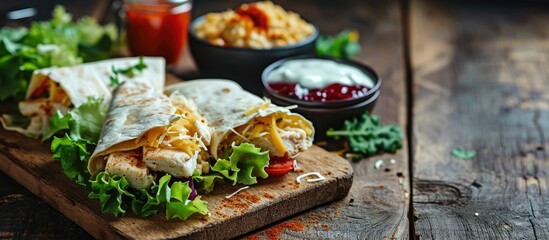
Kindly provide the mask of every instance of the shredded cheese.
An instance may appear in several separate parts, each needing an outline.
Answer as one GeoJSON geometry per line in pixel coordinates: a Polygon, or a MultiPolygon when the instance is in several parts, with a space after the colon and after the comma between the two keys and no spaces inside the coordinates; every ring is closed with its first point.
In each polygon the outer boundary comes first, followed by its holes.
{"type": "Polygon", "coordinates": [[[298,108],[298,105],[292,105],[284,107],[285,108],[288,110],[290,110],[298,108]]]}
{"type": "Polygon", "coordinates": [[[186,99],[180,98],[182,99],[173,99],[177,109],[175,114],[179,114],[181,117],[169,126],[161,128],[155,128],[148,131],[144,134],[147,141],[147,146],[180,150],[186,153],[190,156],[192,156],[201,149],[207,149],[207,147],[199,136],[200,132],[195,123],[197,121],[203,121],[202,117],[197,112],[195,108],[191,105],[186,103],[186,99]]]}
{"type": "Polygon", "coordinates": [[[244,116],[247,116],[255,113],[260,110],[263,110],[269,107],[270,103],[270,101],[266,101],[261,104],[251,108],[244,112],[244,116]]]}
{"type": "Polygon", "coordinates": [[[239,189],[233,193],[225,197],[227,199],[231,198],[232,197],[241,191],[245,190],[249,188],[249,186],[244,186],[246,187],[243,187],[239,189]]]}
{"type": "Polygon", "coordinates": [[[276,150],[281,154],[287,153],[286,152],[286,147],[285,147],[281,137],[280,136],[278,129],[276,125],[276,120],[274,116],[275,115],[271,115],[271,133],[272,143],[276,150]]]}
{"type": "Polygon", "coordinates": [[[322,181],[326,179],[325,177],[318,172],[309,172],[311,173],[306,173],[298,176],[296,180],[298,182],[296,183],[301,183],[301,180],[306,177],[315,175],[318,178],[308,179],[307,178],[307,182],[313,182],[322,181]]]}

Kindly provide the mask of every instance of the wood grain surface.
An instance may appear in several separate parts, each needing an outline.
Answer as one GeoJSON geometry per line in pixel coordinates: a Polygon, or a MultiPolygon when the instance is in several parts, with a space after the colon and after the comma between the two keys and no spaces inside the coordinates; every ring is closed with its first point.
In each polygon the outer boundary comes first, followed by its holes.
{"type": "MultiPolygon", "coordinates": [[[[253,239],[257,237],[263,239],[275,236],[285,239],[307,238],[312,239],[326,238],[337,239],[378,239],[387,238],[406,239],[409,235],[409,222],[407,217],[410,197],[409,189],[408,156],[407,142],[405,137],[404,147],[394,155],[386,155],[365,159],[352,165],[355,170],[353,186],[348,196],[344,199],[286,219],[242,237],[253,239]],[[291,228],[291,224],[305,224],[304,229],[298,231],[291,228]],[[385,163],[380,169],[374,168],[374,163],[381,159],[385,163]],[[395,160],[395,164],[390,163],[391,158],[395,160]]],[[[322,34],[334,35],[344,29],[357,29],[360,34],[361,54],[354,59],[372,66],[383,79],[382,93],[373,112],[380,115],[384,123],[395,123],[405,129],[407,125],[406,114],[406,87],[404,67],[404,57],[401,6],[400,0],[377,1],[347,0],[338,1],[316,0],[303,0],[297,1],[284,0],[275,2],[290,10],[297,12],[318,25],[322,34]]],[[[46,238],[89,237],[83,230],[24,189],[12,181],[6,191],[0,191],[0,201],[11,201],[9,205],[0,203],[0,214],[12,216],[13,220],[0,225],[0,235],[23,237],[41,236],[46,238]],[[38,207],[43,214],[35,213],[32,209],[38,207]],[[11,208],[29,203],[27,207],[11,208]]],[[[194,1],[193,12],[194,17],[210,11],[220,11],[237,6],[243,1],[200,1],[194,1]]],[[[175,73],[187,80],[202,76],[197,72],[191,57],[187,51],[184,61],[174,69],[175,73]]],[[[113,20],[106,15],[105,20],[113,20]]]]}
{"type": "Polygon", "coordinates": [[[101,213],[98,201],[87,198],[87,192],[65,176],[58,161],[51,158],[49,142],[41,143],[37,140],[31,140],[21,134],[0,130],[0,169],[54,208],[82,227],[95,238],[102,239],[128,238],[133,239],[169,239],[179,237],[194,239],[226,239],[238,236],[285,217],[343,197],[348,193],[352,183],[352,169],[346,160],[315,146],[300,155],[297,160],[304,172],[318,171],[326,177],[325,181],[310,183],[304,182],[300,184],[295,181],[300,172],[292,172],[283,176],[264,180],[229,199],[224,198],[241,187],[228,185],[216,187],[213,192],[203,195],[203,199],[207,201],[211,215],[206,217],[194,216],[185,221],[169,221],[161,214],[146,218],[135,217],[130,214],[124,217],[115,218],[101,213]]]}
{"type": "MultiPolygon", "coordinates": [[[[293,231],[286,228],[279,237],[283,239],[409,239],[409,225],[408,216],[410,196],[409,185],[407,137],[403,142],[404,147],[395,154],[388,154],[365,159],[351,164],[354,170],[353,186],[348,196],[344,199],[299,215],[281,222],[279,226],[289,222],[306,224],[304,231],[293,231]],[[378,169],[373,166],[377,160],[384,160],[384,165],[378,169]],[[391,159],[395,159],[395,164],[391,164],[391,159]]],[[[355,56],[355,60],[372,66],[383,79],[381,94],[373,113],[380,115],[383,123],[397,124],[405,130],[407,125],[406,114],[406,98],[402,25],[401,1],[396,0],[374,1],[352,0],[333,1],[319,0],[285,0],[276,2],[312,21],[318,25],[323,35],[334,35],[345,29],[356,29],[360,34],[361,55],[355,56]]],[[[278,226],[274,225],[247,237],[267,238],[278,226]]],[[[209,8],[215,3],[210,2],[209,8]]]]}
{"type": "Polygon", "coordinates": [[[543,3],[523,5],[516,2],[441,1],[429,0],[414,0],[411,4],[411,37],[414,96],[413,117],[413,157],[414,161],[413,200],[416,235],[422,239],[547,239],[549,235],[549,179],[547,173],[549,166],[548,150],[549,88],[549,30],[547,26],[549,6],[543,3]],[[477,155],[472,160],[462,160],[452,157],[450,153],[455,147],[476,150],[477,155]]]}

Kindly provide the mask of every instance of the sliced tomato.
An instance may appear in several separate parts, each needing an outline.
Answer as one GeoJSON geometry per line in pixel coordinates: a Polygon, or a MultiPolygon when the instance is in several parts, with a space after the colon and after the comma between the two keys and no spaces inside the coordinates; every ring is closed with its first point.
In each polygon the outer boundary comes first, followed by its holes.
{"type": "Polygon", "coordinates": [[[290,158],[287,153],[285,156],[281,157],[275,157],[271,158],[269,162],[269,166],[265,168],[265,170],[269,175],[270,176],[278,176],[283,175],[293,170],[293,163],[294,159],[290,158]]]}
{"type": "Polygon", "coordinates": [[[46,95],[46,93],[49,89],[49,82],[51,81],[45,80],[34,90],[34,91],[31,95],[32,98],[38,98],[46,95]]]}

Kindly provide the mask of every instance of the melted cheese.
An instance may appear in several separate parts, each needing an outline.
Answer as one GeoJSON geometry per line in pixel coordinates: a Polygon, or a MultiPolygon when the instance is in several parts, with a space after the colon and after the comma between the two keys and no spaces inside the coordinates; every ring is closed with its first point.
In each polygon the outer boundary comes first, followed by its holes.
{"type": "MultiPolygon", "coordinates": [[[[178,114],[182,117],[177,120],[167,127],[155,128],[148,131],[144,134],[144,137],[147,141],[147,146],[167,149],[174,149],[182,151],[186,153],[190,156],[192,156],[202,148],[206,148],[199,135],[199,130],[194,123],[196,121],[204,121],[193,109],[181,104],[176,104],[177,106],[176,114],[178,114]]],[[[136,141],[140,141],[138,138],[136,141]]]]}
{"type": "MultiPolygon", "coordinates": [[[[259,141],[263,142],[266,140],[271,144],[278,154],[283,154],[288,151],[281,137],[281,133],[289,129],[294,128],[303,129],[308,137],[312,135],[313,129],[304,121],[299,117],[282,113],[275,113],[264,117],[257,117],[245,124],[233,129],[231,133],[228,134],[222,144],[226,146],[233,143],[237,145],[244,142],[248,142],[253,143],[259,141]]],[[[228,149],[222,146],[220,146],[221,152],[218,154],[223,154],[223,149],[228,149]]]]}
{"type": "Polygon", "coordinates": [[[271,102],[266,101],[261,104],[251,108],[245,112],[244,111],[244,116],[247,116],[255,113],[256,112],[260,110],[263,110],[269,107],[270,103],[271,102]]]}
{"type": "Polygon", "coordinates": [[[271,129],[270,133],[271,133],[272,142],[276,150],[280,153],[285,153],[287,152],[286,147],[285,147],[281,137],[280,136],[274,115],[271,115],[271,129]]]}

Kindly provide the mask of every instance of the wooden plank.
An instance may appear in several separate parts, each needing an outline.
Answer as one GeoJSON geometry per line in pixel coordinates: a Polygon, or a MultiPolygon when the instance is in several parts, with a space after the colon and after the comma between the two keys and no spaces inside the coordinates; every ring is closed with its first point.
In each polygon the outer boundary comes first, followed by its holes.
{"type": "MultiPolygon", "coordinates": [[[[311,238],[326,239],[381,239],[385,238],[408,239],[409,229],[409,185],[407,140],[405,136],[402,149],[395,154],[390,154],[369,158],[352,164],[355,171],[353,185],[349,194],[345,199],[296,216],[271,227],[256,232],[248,237],[266,238],[273,236],[285,239],[311,238]],[[296,231],[286,227],[292,223],[305,223],[306,227],[301,231],[296,231]],[[385,161],[381,169],[374,169],[374,163],[380,159],[385,161]],[[390,164],[390,159],[396,159],[396,164],[390,164]],[[284,229],[279,235],[280,228],[284,229]]],[[[318,25],[323,35],[334,35],[345,29],[356,29],[360,34],[361,54],[353,59],[372,66],[383,79],[382,93],[373,112],[381,116],[382,122],[396,124],[406,130],[406,98],[404,65],[401,2],[397,0],[377,1],[350,0],[340,1],[314,0],[304,1],[281,0],[276,2],[300,14],[318,25]]],[[[222,1],[209,1],[209,7],[222,1]]]]}
{"type": "Polygon", "coordinates": [[[474,2],[452,1],[443,3],[433,0],[412,0],[411,13],[411,36],[414,96],[413,123],[414,169],[413,196],[414,215],[418,218],[415,227],[417,236],[426,239],[545,239],[549,236],[548,169],[549,98],[546,93],[549,89],[549,47],[547,23],[549,19],[547,4],[512,4],[508,2],[474,2]],[[462,160],[451,157],[451,150],[457,147],[476,150],[477,156],[470,160],[462,160]]]}
{"type": "Polygon", "coordinates": [[[100,213],[98,201],[87,198],[87,192],[67,178],[62,171],[58,161],[52,159],[48,143],[41,143],[37,140],[27,138],[17,133],[0,130],[0,169],[50,205],[72,220],[98,239],[128,238],[135,239],[162,239],[180,237],[196,239],[226,239],[237,236],[301,211],[344,197],[350,189],[352,182],[352,169],[347,161],[316,146],[301,154],[297,159],[304,172],[318,171],[326,177],[326,181],[298,184],[295,180],[299,173],[292,172],[284,176],[265,180],[230,199],[224,198],[242,186],[220,185],[211,193],[202,196],[207,201],[212,216],[204,217],[194,217],[185,221],[167,221],[161,214],[146,218],[140,218],[130,215],[124,217],[116,218],[100,213]],[[318,165],[323,166],[319,170],[318,165]]]}
{"type": "MultiPolygon", "coordinates": [[[[247,236],[251,238],[255,236],[263,238],[270,236],[278,236],[282,238],[349,238],[362,239],[367,238],[376,239],[393,237],[400,239],[408,239],[408,226],[409,192],[408,155],[406,146],[395,155],[386,155],[351,163],[356,170],[350,195],[334,204],[326,205],[307,213],[298,215],[247,236]],[[380,169],[374,169],[374,163],[379,159],[384,159],[386,164],[380,169]],[[292,230],[291,223],[306,224],[302,231],[292,230]],[[397,164],[388,164],[390,159],[395,159],[397,164]],[[385,168],[390,169],[386,173],[385,168]]],[[[373,66],[384,79],[381,96],[373,113],[381,115],[383,122],[397,124],[404,128],[406,127],[406,103],[401,25],[400,0],[370,1],[352,0],[336,1],[319,0],[297,1],[284,0],[276,2],[291,10],[298,12],[319,26],[323,34],[336,34],[347,27],[358,30],[361,36],[360,42],[363,49],[361,55],[357,56],[356,60],[373,66]]],[[[210,11],[222,11],[247,1],[232,0],[228,1],[194,1],[193,16],[197,16],[210,11]]],[[[178,74],[188,79],[199,76],[196,72],[191,56],[186,51],[184,60],[175,69],[178,74]]],[[[39,229],[29,226],[23,231],[32,232],[44,231],[54,237],[59,225],[68,225],[73,224],[62,216],[48,218],[37,216],[36,222],[47,222],[54,218],[60,224],[48,229],[39,229]]],[[[0,209],[10,210],[0,204],[0,209]]],[[[56,215],[56,211],[48,211],[52,215],[56,215]]],[[[26,197],[35,199],[34,196],[25,195],[26,197]]]]}

